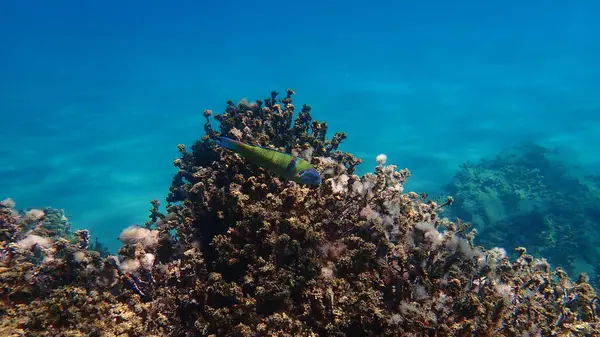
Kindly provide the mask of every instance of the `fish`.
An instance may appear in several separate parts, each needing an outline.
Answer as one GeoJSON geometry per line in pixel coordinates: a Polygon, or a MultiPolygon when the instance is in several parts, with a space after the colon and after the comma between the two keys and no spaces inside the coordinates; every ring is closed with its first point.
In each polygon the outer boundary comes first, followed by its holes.
{"type": "Polygon", "coordinates": [[[254,146],[232,139],[225,137],[218,137],[216,141],[217,145],[235,152],[246,158],[250,162],[278,175],[286,179],[297,183],[309,185],[320,185],[322,181],[321,175],[309,162],[301,158],[290,154],[267,148],[254,146]]]}

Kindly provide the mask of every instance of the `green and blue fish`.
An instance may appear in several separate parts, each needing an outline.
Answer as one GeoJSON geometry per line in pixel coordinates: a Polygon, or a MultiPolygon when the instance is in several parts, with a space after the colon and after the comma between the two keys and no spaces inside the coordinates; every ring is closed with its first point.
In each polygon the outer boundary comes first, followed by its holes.
{"type": "Polygon", "coordinates": [[[217,144],[222,147],[229,149],[243,156],[250,162],[276,174],[288,180],[303,184],[318,185],[321,183],[322,179],[318,171],[307,161],[301,158],[285,153],[271,149],[249,145],[242,142],[225,137],[218,137],[217,144]]]}

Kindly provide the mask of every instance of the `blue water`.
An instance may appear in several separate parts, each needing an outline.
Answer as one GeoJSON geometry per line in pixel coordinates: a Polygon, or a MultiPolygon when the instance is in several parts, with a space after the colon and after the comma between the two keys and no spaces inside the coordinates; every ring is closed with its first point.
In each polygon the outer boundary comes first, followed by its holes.
{"type": "Polygon", "coordinates": [[[51,206],[67,210],[76,228],[88,228],[113,250],[119,246],[115,238],[127,225],[146,222],[151,198],[165,199],[174,169],[172,165],[178,143],[190,144],[202,136],[202,109],[222,110],[227,99],[263,99],[273,90],[296,89],[295,102],[312,104],[314,118],[328,121],[331,131],[348,131],[349,137],[342,149],[356,153],[366,161],[360,173],[373,169],[378,153],[387,153],[389,162],[413,171],[407,189],[435,193],[451,178],[460,163],[495,154],[498,150],[525,139],[560,148],[565,156],[590,172],[600,167],[600,152],[595,149],[600,140],[600,2],[594,1],[360,1],[113,1],[5,1],[0,2],[0,109],[2,140],[0,147],[0,198],[12,197],[20,208],[51,206]]]}

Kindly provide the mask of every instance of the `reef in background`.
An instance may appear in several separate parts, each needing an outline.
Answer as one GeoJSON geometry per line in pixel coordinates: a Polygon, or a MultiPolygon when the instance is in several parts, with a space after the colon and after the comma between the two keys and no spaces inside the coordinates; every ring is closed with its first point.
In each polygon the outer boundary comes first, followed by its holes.
{"type": "Polygon", "coordinates": [[[413,192],[404,193],[403,186],[410,173],[381,161],[374,172],[359,177],[353,173],[360,160],[337,148],[347,135],[339,132],[326,139],[327,124],[312,119],[310,106],[304,105],[294,120],[293,90],[280,100],[275,92],[265,101],[229,103],[223,113],[214,116],[221,126],[217,132],[210,125],[211,110],[204,111],[206,134],[189,148],[179,144],[181,155],[173,164],[178,168],[167,198],[167,215],[158,212],[158,201],[154,201],[148,224],[124,230],[120,238],[124,244],[116,256],[105,257],[89,249],[86,232],[77,232],[78,243],[51,237],[36,228],[29,233],[22,218],[7,204],[0,207],[0,283],[0,335],[75,336],[493,336],[589,336],[600,333],[596,295],[584,276],[572,282],[561,269],[553,269],[542,259],[536,259],[518,247],[518,258],[510,260],[502,249],[485,250],[473,244],[474,234],[461,222],[452,222],[437,215],[447,203],[438,205],[413,192]],[[220,135],[296,154],[311,161],[325,178],[321,186],[311,188],[282,180],[225,149],[216,147],[213,140],[220,135]]]}
{"type": "Polygon", "coordinates": [[[503,151],[491,160],[483,160],[478,164],[463,164],[446,191],[455,197],[455,205],[447,210],[452,215],[473,223],[479,231],[476,242],[487,247],[504,247],[508,249],[524,246],[535,256],[544,256],[553,265],[561,266],[571,275],[584,268],[593,270],[594,283],[599,286],[598,277],[600,270],[600,191],[600,176],[585,175],[572,165],[559,159],[554,150],[528,142],[503,151]]]}

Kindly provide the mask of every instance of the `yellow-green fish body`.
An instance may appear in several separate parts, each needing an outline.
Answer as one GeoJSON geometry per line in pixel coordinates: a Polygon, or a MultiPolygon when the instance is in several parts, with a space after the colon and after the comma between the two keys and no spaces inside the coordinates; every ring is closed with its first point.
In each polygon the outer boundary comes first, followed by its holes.
{"type": "Polygon", "coordinates": [[[218,145],[231,150],[241,155],[254,164],[262,167],[288,180],[303,184],[319,185],[322,179],[320,175],[309,162],[301,158],[289,154],[266,148],[248,145],[242,142],[225,137],[219,137],[217,140],[218,145]]]}

